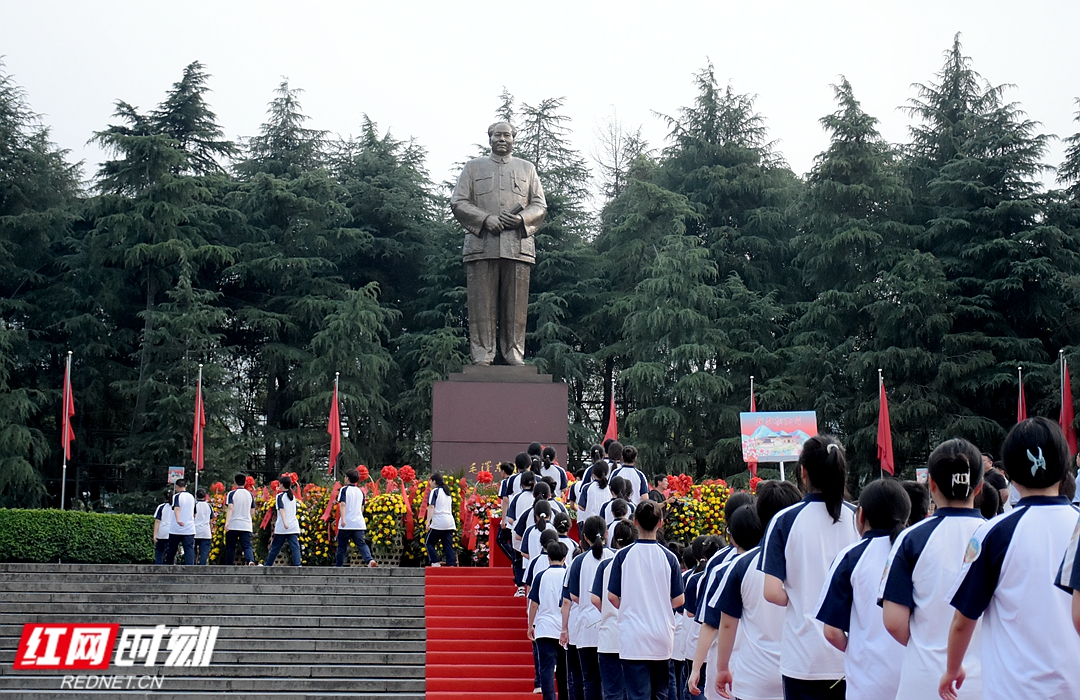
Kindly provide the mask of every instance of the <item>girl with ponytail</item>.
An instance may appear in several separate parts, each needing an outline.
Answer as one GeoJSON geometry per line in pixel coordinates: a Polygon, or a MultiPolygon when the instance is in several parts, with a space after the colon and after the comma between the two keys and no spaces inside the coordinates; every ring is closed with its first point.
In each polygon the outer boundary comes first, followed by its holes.
{"type": "Polygon", "coordinates": [[[599,515],[604,504],[612,500],[613,496],[610,488],[609,477],[609,467],[606,461],[601,460],[594,463],[591,469],[592,482],[583,487],[579,502],[580,506],[584,509],[584,519],[594,515],[599,515]]]}
{"type": "MultiPolygon", "coordinates": [[[[928,457],[929,489],[937,508],[932,515],[900,533],[892,546],[880,593],[885,627],[895,640],[906,646],[902,651],[897,700],[909,700],[936,696],[940,679],[947,663],[946,652],[950,620],[954,612],[949,603],[949,594],[963,567],[967,547],[984,520],[974,501],[984,488],[982,455],[976,446],[964,439],[950,439],[938,446],[928,457]]],[[[980,645],[981,622],[965,660],[966,679],[959,691],[959,699],[970,700],[983,697],[980,645]]],[[[996,496],[996,490],[989,486],[988,492],[996,496]]]]}
{"type": "Polygon", "coordinates": [[[823,587],[829,576],[830,565],[841,551],[859,539],[855,524],[854,507],[844,501],[846,477],[846,461],[843,446],[830,436],[817,435],[804,442],[798,463],[800,480],[805,496],[801,501],[777,513],[769,524],[763,543],[759,568],[765,575],[763,594],[766,601],[786,608],[780,651],[780,666],[785,697],[844,700],[844,655],[825,640],[823,624],[816,619],[817,605],[823,587]]]}
{"type": "Polygon", "coordinates": [[[275,498],[274,508],[277,514],[273,536],[266,559],[265,567],[272,566],[283,545],[287,542],[290,549],[293,566],[301,567],[301,551],[299,541],[300,528],[296,512],[296,502],[291,490],[293,485],[291,477],[283,474],[280,478],[280,485],[282,490],[275,498]]]}
{"type": "Polygon", "coordinates": [[[846,697],[856,700],[896,697],[904,648],[889,633],[884,626],[881,608],[877,604],[881,580],[893,541],[906,525],[910,514],[910,500],[901,483],[892,478],[877,480],[866,486],[861,493],[856,519],[863,539],[841,551],[833,565],[815,617],[824,624],[825,638],[845,655],[846,697]]]}
{"type": "Polygon", "coordinates": [[[607,528],[603,518],[594,515],[584,521],[581,528],[583,550],[570,565],[567,577],[567,588],[571,599],[563,603],[570,606],[568,622],[568,658],[572,676],[575,669],[574,656],[579,660],[579,669],[584,700],[602,700],[600,673],[597,652],[601,614],[591,601],[591,592],[599,565],[615,556],[604,544],[607,528]]]}
{"type": "Polygon", "coordinates": [[[537,501],[533,504],[532,511],[534,525],[529,526],[522,534],[522,544],[520,552],[524,558],[528,560],[542,553],[540,539],[545,530],[551,529],[551,523],[553,512],[550,504],[546,501],[537,501]]]}
{"type": "MultiPolygon", "coordinates": [[[[608,592],[613,556],[599,564],[593,583],[590,587],[592,604],[600,613],[600,624],[598,628],[598,663],[602,689],[603,698],[623,698],[625,694],[622,666],[620,658],[619,609],[612,604],[608,592]]],[[[624,521],[617,524],[613,534],[612,547],[617,551],[629,546],[637,540],[637,530],[634,525],[624,521]]]]}

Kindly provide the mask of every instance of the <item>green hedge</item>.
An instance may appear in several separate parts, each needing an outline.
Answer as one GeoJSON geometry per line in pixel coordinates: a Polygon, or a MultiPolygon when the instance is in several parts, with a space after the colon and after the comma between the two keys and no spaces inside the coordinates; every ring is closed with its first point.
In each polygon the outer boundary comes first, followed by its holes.
{"type": "Polygon", "coordinates": [[[119,564],[154,563],[153,531],[153,518],[145,515],[122,515],[75,511],[0,509],[0,562],[17,562],[114,563],[119,564]]]}

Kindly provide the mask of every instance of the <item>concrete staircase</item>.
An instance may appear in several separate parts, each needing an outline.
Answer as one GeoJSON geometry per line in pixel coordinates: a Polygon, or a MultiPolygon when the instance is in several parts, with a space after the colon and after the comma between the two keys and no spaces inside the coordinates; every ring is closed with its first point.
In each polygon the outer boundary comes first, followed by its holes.
{"type": "Polygon", "coordinates": [[[65,697],[141,697],[163,700],[202,698],[226,694],[237,699],[287,698],[299,699],[350,698],[389,700],[423,700],[425,691],[424,569],[386,568],[199,567],[0,564],[0,693],[5,699],[65,697]],[[118,623],[121,627],[220,625],[210,667],[163,667],[164,653],[155,667],[116,667],[96,671],[14,670],[13,665],[24,623],[118,623]],[[157,677],[161,687],[94,690],[61,687],[65,675],[157,677]]]}

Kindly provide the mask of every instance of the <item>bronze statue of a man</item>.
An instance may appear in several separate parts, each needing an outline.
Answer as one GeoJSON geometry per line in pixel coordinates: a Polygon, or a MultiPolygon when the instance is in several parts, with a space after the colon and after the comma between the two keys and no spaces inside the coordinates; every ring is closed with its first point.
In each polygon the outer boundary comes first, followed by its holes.
{"type": "Polygon", "coordinates": [[[450,204],[455,217],[467,229],[463,249],[463,259],[466,266],[470,347],[472,364],[491,365],[496,357],[496,339],[503,360],[510,365],[524,365],[525,335],[531,266],[535,263],[535,234],[546,216],[545,195],[533,164],[511,156],[516,130],[508,122],[498,122],[488,128],[491,156],[469,160],[460,176],[450,204]]]}

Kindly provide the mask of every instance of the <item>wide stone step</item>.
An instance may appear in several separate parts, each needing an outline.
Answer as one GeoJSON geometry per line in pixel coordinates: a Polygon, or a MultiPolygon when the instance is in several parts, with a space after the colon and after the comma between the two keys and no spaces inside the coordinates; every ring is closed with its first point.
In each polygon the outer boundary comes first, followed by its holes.
{"type": "MultiPolygon", "coordinates": [[[[219,665],[241,664],[253,667],[263,666],[267,667],[320,666],[339,669],[346,666],[370,666],[377,665],[391,668],[412,665],[422,669],[425,663],[425,651],[422,643],[417,649],[406,652],[386,650],[370,651],[356,651],[351,645],[346,649],[339,641],[334,648],[311,651],[311,640],[302,640],[308,650],[290,649],[287,656],[283,656],[284,649],[276,648],[261,650],[226,648],[218,638],[214,649],[212,661],[215,667],[219,665]]],[[[0,665],[10,669],[14,663],[19,639],[0,640],[0,665]]],[[[275,647],[282,647],[281,640],[267,640],[275,643],[275,647]]],[[[289,672],[283,675],[297,675],[289,672]]],[[[0,675],[4,672],[1,668],[0,675]]]]}
{"type": "Polygon", "coordinates": [[[340,579],[324,585],[316,585],[289,581],[261,580],[246,583],[212,580],[193,579],[187,582],[167,581],[131,581],[120,579],[112,581],[102,581],[95,577],[72,576],[43,579],[30,575],[10,576],[0,573],[0,593],[20,593],[50,591],[92,591],[99,592],[136,593],[152,591],[164,594],[198,592],[208,594],[234,596],[240,594],[260,595],[265,594],[281,595],[323,593],[331,593],[335,596],[384,596],[399,597],[424,595],[425,591],[422,581],[390,585],[340,579]]]}
{"type": "Polygon", "coordinates": [[[422,567],[389,567],[379,568],[357,567],[312,567],[210,566],[201,567],[173,566],[164,566],[149,564],[119,565],[111,564],[54,564],[32,563],[0,563],[0,573],[38,572],[46,574],[65,573],[103,574],[112,577],[119,575],[184,575],[217,576],[252,575],[306,577],[368,577],[380,580],[391,578],[423,578],[425,573],[422,567]]]}
{"type": "MultiPolygon", "coordinates": [[[[350,649],[363,650],[355,645],[362,643],[376,645],[402,644],[411,645],[420,644],[422,650],[426,637],[426,630],[422,627],[408,628],[394,627],[372,628],[356,627],[352,628],[340,627],[329,638],[326,629],[307,626],[299,627],[278,627],[268,626],[220,626],[216,648],[227,648],[222,644],[241,643],[250,643],[252,649],[262,648],[259,644],[297,644],[306,645],[292,648],[321,650],[326,649],[341,649],[347,641],[350,649]]],[[[0,625],[0,638],[18,640],[22,635],[23,623],[0,625]]],[[[100,620],[65,620],[69,622],[100,622],[100,620]]],[[[290,650],[282,646],[283,651],[290,650]]]]}
{"type": "Polygon", "coordinates": [[[404,615],[411,615],[418,609],[422,615],[423,607],[420,600],[403,602],[403,598],[387,596],[354,596],[306,594],[247,594],[217,595],[198,592],[164,592],[150,591],[138,593],[128,592],[124,593],[76,590],[64,592],[47,591],[14,593],[4,597],[3,609],[12,603],[37,605],[46,604],[50,605],[58,604],[107,606],[126,605],[150,605],[160,607],[183,605],[229,605],[241,609],[233,603],[239,600],[250,607],[263,608],[305,606],[330,610],[340,614],[355,614],[372,615],[378,611],[393,610],[404,615]]]}
{"type": "MultiPolygon", "coordinates": [[[[159,624],[174,625],[219,625],[230,616],[244,614],[239,612],[223,612],[219,614],[204,614],[176,615],[174,610],[167,615],[157,612],[122,611],[105,613],[101,611],[87,612],[23,612],[11,611],[14,605],[4,604],[0,613],[0,624],[20,624],[29,622],[44,623],[80,623],[105,622],[136,626],[153,626],[159,624]]],[[[385,616],[377,617],[295,616],[273,615],[267,617],[270,622],[327,628],[366,628],[425,629],[424,617],[407,617],[385,616]]],[[[42,606],[28,606],[39,611],[42,606]]]]}
{"type": "MultiPolygon", "coordinates": [[[[315,678],[289,678],[270,676],[259,678],[213,678],[188,676],[162,676],[161,690],[176,692],[214,692],[231,694],[235,691],[250,693],[259,693],[276,691],[338,693],[352,689],[370,693],[423,693],[425,686],[423,678],[416,679],[362,678],[357,677],[315,678]]],[[[55,694],[61,689],[62,675],[6,675],[0,675],[0,693],[7,697],[7,690],[35,690],[50,691],[55,694]]],[[[143,673],[115,673],[111,671],[103,675],[111,679],[114,675],[139,677],[143,673]]]]}
{"type": "MultiPolygon", "coordinates": [[[[162,665],[164,654],[155,666],[111,667],[108,674],[151,674],[169,677],[205,678],[242,678],[263,679],[267,678],[314,679],[328,678],[337,679],[359,679],[376,681],[420,679],[424,678],[424,666],[369,664],[365,665],[355,664],[312,665],[293,663],[291,659],[278,659],[283,663],[258,665],[250,664],[219,665],[216,651],[211,666],[206,667],[167,667],[162,665]]],[[[0,670],[0,676],[38,676],[42,671],[19,671],[6,667],[0,670]]]]}

